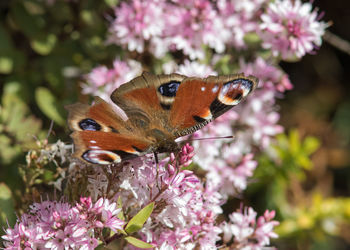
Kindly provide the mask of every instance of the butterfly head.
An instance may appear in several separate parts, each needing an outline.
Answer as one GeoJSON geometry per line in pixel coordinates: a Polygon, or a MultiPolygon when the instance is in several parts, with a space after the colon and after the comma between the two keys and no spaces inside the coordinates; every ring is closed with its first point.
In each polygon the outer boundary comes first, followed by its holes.
{"type": "Polygon", "coordinates": [[[175,142],[175,137],[168,133],[163,132],[159,129],[153,129],[149,131],[148,130],[148,134],[147,138],[151,141],[153,145],[150,151],[158,153],[169,152],[176,152],[180,150],[180,148],[179,144],[175,142]]]}

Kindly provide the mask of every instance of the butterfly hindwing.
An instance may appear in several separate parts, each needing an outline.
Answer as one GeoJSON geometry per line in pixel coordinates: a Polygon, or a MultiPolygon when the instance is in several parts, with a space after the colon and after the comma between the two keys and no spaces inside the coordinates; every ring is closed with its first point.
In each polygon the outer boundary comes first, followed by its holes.
{"type": "Polygon", "coordinates": [[[116,133],[99,131],[88,131],[76,131],[72,133],[71,137],[73,138],[75,145],[75,151],[73,156],[84,160],[90,163],[95,164],[106,164],[119,163],[123,160],[130,159],[141,155],[141,153],[147,152],[148,148],[151,146],[151,142],[139,137],[129,135],[125,135],[116,133]]]}
{"type": "Polygon", "coordinates": [[[96,98],[96,102],[91,106],[78,103],[66,107],[69,111],[68,123],[70,128],[74,131],[71,135],[74,141],[75,147],[75,152],[73,156],[94,164],[105,164],[118,163],[123,160],[138,156],[141,152],[145,152],[150,148],[152,141],[145,139],[138,129],[136,129],[127,121],[123,121],[122,116],[118,116],[112,105],[107,103],[100,98],[96,98]]]}

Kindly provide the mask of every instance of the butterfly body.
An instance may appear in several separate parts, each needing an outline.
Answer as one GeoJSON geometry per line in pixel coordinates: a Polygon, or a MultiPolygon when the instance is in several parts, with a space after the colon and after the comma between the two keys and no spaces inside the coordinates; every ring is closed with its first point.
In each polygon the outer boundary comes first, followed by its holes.
{"type": "Polygon", "coordinates": [[[215,77],[211,76],[204,79],[175,74],[165,75],[155,75],[148,73],[143,73],[142,75],[119,87],[112,93],[111,98],[114,104],[110,104],[97,97],[96,102],[91,106],[79,103],[68,106],[69,113],[68,122],[70,129],[73,130],[72,136],[75,146],[75,157],[92,164],[111,164],[152,152],[158,153],[167,152],[175,152],[179,150],[179,145],[175,142],[176,138],[193,133],[237,104],[255,89],[258,80],[251,76],[246,77],[242,74],[215,77]]]}

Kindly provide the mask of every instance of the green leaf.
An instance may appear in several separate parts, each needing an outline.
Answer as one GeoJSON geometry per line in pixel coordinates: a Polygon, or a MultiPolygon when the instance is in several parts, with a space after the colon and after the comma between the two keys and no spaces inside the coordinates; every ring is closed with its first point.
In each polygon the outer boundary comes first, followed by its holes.
{"type": "Polygon", "coordinates": [[[65,121],[58,110],[59,105],[55,97],[48,89],[43,87],[40,87],[36,89],[35,94],[35,98],[38,105],[42,112],[51,119],[53,120],[60,125],[64,125],[65,121]]]}
{"type": "Polygon", "coordinates": [[[13,1],[10,14],[14,21],[16,25],[23,33],[29,37],[33,37],[37,35],[44,26],[45,22],[45,19],[37,15],[33,15],[30,13],[28,11],[24,6],[22,1],[13,1]]]}
{"type": "Polygon", "coordinates": [[[12,42],[10,37],[8,33],[4,27],[0,24],[0,49],[1,51],[12,50],[13,48],[12,42]]]}
{"type": "Polygon", "coordinates": [[[109,7],[113,7],[117,6],[117,5],[119,1],[120,0],[105,0],[105,2],[109,7]]]}
{"type": "Polygon", "coordinates": [[[16,219],[14,207],[14,202],[12,197],[12,193],[8,186],[4,183],[0,183],[0,226],[5,227],[7,227],[7,221],[12,227],[14,224],[16,219]]]}
{"type": "Polygon", "coordinates": [[[155,246],[138,239],[134,237],[130,236],[126,237],[125,236],[125,240],[129,243],[136,247],[145,249],[154,248],[155,246]]]}
{"type": "Polygon", "coordinates": [[[261,38],[260,37],[257,33],[252,32],[250,33],[245,34],[244,39],[245,42],[250,45],[257,44],[261,42],[261,38]]]}
{"type": "MultiPolygon", "coordinates": [[[[125,221],[125,217],[123,213],[123,210],[121,210],[119,214],[117,216],[118,218],[124,221],[125,221]]],[[[117,202],[117,206],[118,208],[122,208],[122,201],[121,196],[119,196],[117,202]]]]}
{"type": "MultiPolygon", "coordinates": [[[[19,97],[13,94],[4,92],[2,99],[2,104],[0,107],[0,166],[2,162],[3,163],[7,164],[11,162],[14,158],[25,150],[25,149],[33,147],[35,144],[34,136],[40,138],[41,136],[40,127],[41,129],[41,121],[37,119],[31,115],[28,107],[19,97]]],[[[5,91],[8,89],[4,89],[5,91]]]]}
{"type": "Polygon", "coordinates": [[[319,148],[320,144],[319,140],[317,138],[309,136],[310,137],[305,138],[303,147],[305,152],[307,153],[305,154],[311,154],[313,153],[319,148]]]}
{"type": "Polygon", "coordinates": [[[300,144],[300,139],[299,132],[297,130],[293,129],[294,130],[291,130],[289,134],[289,138],[290,148],[291,152],[295,153],[299,151],[301,145],[300,144]]]}
{"type": "Polygon", "coordinates": [[[12,72],[13,66],[14,62],[13,64],[13,59],[9,57],[5,56],[0,56],[0,73],[4,74],[8,74],[12,72]]]}
{"type": "Polygon", "coordinates": [[[154,202],[152,202],[138,212],[129,222],[126,226],[125,229],[125,231],[129,234],[139,231],[147,220],[151,214],[153,210],[154,206],[154,202]]]}
{"type": "Polygon", "coordinates": [[[31,46],[35,52],[36,52],[41,55],[47,55],[51,52],[55,45],[57,40],[56,36],[53,34],[48,34],[47,36],[33,39],[31,42],[31,46]]]}

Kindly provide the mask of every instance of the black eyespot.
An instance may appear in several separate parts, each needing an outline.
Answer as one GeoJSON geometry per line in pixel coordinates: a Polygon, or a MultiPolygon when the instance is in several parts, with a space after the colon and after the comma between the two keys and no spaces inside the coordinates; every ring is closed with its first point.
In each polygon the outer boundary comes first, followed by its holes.
{"type": "Polygon", "coordinates": [[[85,118],[87,119],[84,119],[79,122],[79,126],[82,130],[97,131],[101,130],[101,125],[96,122],[95,120],[89,118],[85,118]]]}
{"type": "Polygon", "coordinates": [[[163,95],[163,96],[170,97],[175,97],[176,95],[176,93],[181,82],[177,81],[170,81],[172,82],[161,84],[158,88],[159,93],[163,95]]]}
{"type": "Polygon", "coordinates": [[[233,99],[238,100],[240,100],[242,97],[243,96],[242,92],[240,92],[236,94],[237,95],[233,97],[233,99]]]}

